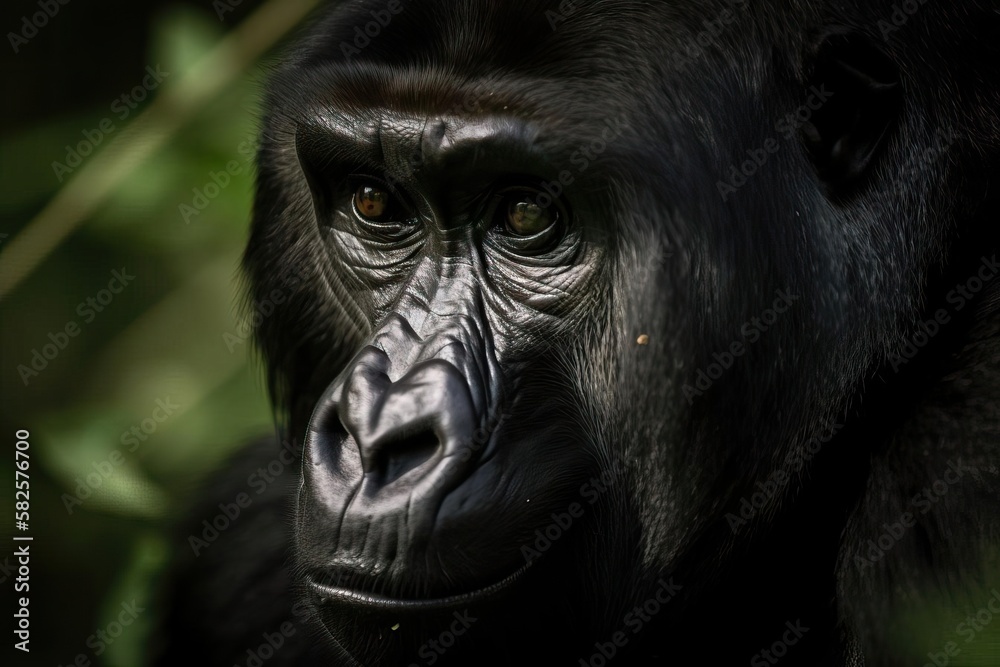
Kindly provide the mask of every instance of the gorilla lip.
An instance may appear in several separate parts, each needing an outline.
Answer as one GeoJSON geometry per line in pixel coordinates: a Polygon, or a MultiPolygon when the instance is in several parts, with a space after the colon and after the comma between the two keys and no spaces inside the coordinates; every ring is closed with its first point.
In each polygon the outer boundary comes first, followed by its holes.
{"type": "Polygon", "coordinates": [[[514,585],[534,563],[534,561],[522,565],[518,570],[497,582],[473,591],[439,598],[417,599],[392,598],[377,594],[321,583],[322,575],[311,575],[307,581],[308,585],[320,598],[321,603],[339,603],[371,611],[388,612],[417,612],[438,611],[488,601],[501,595],[514,585]]]}

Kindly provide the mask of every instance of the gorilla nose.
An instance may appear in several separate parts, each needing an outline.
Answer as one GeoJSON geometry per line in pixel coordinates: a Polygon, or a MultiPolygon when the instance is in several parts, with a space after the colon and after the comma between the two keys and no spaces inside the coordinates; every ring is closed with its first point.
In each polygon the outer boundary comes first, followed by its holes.
{"type": "Polygon", "coordinates": [[[467,383],[461,372],[450,362],[440,359],[428,359],[415,364],[393,383],[388,375],[389,359],[384,351],[369,346],[359,356],[332,397],[340,420],[358,448],[368,493],[378,493],[392,485],[408,491],[426,483],[439,492],[460,482],[471,453],[468,449],[478,422],[475,405],[467,383]]]}

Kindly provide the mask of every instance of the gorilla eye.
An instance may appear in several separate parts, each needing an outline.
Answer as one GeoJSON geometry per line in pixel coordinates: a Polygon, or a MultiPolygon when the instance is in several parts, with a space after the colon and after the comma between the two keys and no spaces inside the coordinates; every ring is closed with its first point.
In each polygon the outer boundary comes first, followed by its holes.
{"type": "Polygon", "coordinates": [[[557,214],[549,208],[543,208],[536,203],[525,197],[509,197],[508,202],[506,221],[506,230],[519,236],[531,236],[543,231],[552,224],[557,214]]]}
{"type": "Polygon", "coordinates": [[[533,254],[547,251],[558,242],[560,229],[563,227],[564,217],[561,206],[546,192],[530,188],[513,188],[500,191],[495,196],[495,228],[498,233],[498,239],[517,252],[524,254],[533,254]]]}
{"type": "Polygon", "coordinates": [[[379,186],[370,184],[362,184],[357,189],[354,196],[354,205],[359,215],[368,220],[377,221],[381,219],[389,207],[390,197],[390,193],[385,189],[379,186]]]}
{"type": "Polygon", "coordinates": [[[343,197],[351,196],[351,206],[358,228],[362,233],[385,240],[398,240],[409,236],[419,229],[418,217],[405,192],[399,191],[377,177],[362,175],[350,175],[347,181],[346,188],[340,191],[343,197]]]}

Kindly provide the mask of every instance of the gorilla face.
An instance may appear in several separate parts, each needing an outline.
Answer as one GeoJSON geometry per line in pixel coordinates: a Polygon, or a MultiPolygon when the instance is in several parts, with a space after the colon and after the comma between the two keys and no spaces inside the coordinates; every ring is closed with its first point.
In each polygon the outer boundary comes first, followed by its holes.
{"type": "Polygon", "coordinates": [[[324,588],[332,597],[353,596],[356,589],[388,590],[394,593],[377,604],[393,607],[412,596],[436,598],[462,594],[517,576],[526,566],[520,548],[552,512],[560,510],[595,462],[573,437],[581,413],[561,383],[553,346],[568,346],[594,315],[594,294],[604,255],[606,231],[598,219],[571,215],[568,202],[547,194],[544,161],[534,144],[541,130],[518,118],[489,114],[479,119],[375,108],[361,122],[344,116],[314,120],[298,129],[295,145],[312,188],[318,238],[329,259],[330,279],[363,316],[357,328],[366,333],[351,360],[323,394],[310,421],[298,534],[298,550],[322,583],[332,573],[349,587],[324,588]]]}
{"type": "Polygon", "coordinates": [[[742,520],[763,530],[809,469],[819,442],[826,449],[870,380],[880,374],[921,321],[927,295],[952,265],[961,196],[977,186],[970,165],[947,159],[977,131],[975,113],[960,113],[966,73],[940,55],[961,30],[921,44],[882,40],[877,25],[891,3],[858,3],[850,9],[807,3],[474,2],[381,3],[336,3],[275,74],[268,92],[253,229],[245,261],[255,300],[281,299],[281,317],[260,318],[257,334],[288,434],[302,443],[303,471],[295,521],[295,558],[305,593],[335,642],[363,664],[406,664],[424,642],[471,608],[477,644],[460,644],[445,657],[512,655],[510,637],[561,636],[553,655],[564,660],[630,624],[629,614],[669,584],[657,622],[670,622],[748,547],[729,519],[746,498],[767,491],[742,520]],[[936,146],[940,159],[924,164],[919,157],[936,146]]]}

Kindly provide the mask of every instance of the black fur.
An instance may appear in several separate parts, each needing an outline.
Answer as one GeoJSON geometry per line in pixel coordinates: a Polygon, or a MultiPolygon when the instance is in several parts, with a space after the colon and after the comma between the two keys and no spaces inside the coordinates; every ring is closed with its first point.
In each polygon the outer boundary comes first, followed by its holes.
{"type": "MultiPolygon", "coordinates": [[[[382,0],[333,3],[274,71],[267,93],[253,227],[245,258],[250,311],[277,292],[283,302],[255,327],[284,437],[301,448],[316,405],[411,287],[387,274],[368,292],[321,233],[319,181],[350,159],[317,139],[326,125],[376,123],[395,113],[450,119],[519,119],[535,131],[525,139],[543,177],[573,171],[564,197],[582,231],[578,274],[549,310],[482,307],[484,328],[517,330],[498,362],[507,382],[499,439],[513,447],[550,423],[560,447],[573,448],[586,470],[577,478],[542,455],[524,465],[562,485],[551,511],[572,503],[579,483],[610,468],[618,479],[566,537],[438,663],[584,665],[623,629],[629,641],[615,650],[614,664],[752,664],[797,621],[809,628],[781,660],[786,665],[922,665],[952,642],[970,652],[956,624],[988,603],[999,581],[1000,471],[998,464],[1000,365],[1000,275],[960,305],[953,293],[997,253],[999,3],[986,0],[914,3],[866,2],[576,0],[567,2],[427,0],[406,4],[364,49],[344,55],[382,0]],[[682,588],[635,635],[623,619],[670,579],[682,588]],[[786,138],[779,122],[825,83],[831,100],[786,138]],[[752,158],[771,138],[779,143],[742,187],[725,190],[731,167],[752,158]],[[622,133],[582,169],[573,155],[611,123],[622,133]],[[743,327],[784,297],[788,310],[753,341],[743,327]],[[914,496],[963,470],[925,514],[914,496]],[[959,615],[936,617],[926,632],[910,613],[945,609],[959,615]],[[822,445],[801,468],[787,461],[811,441],[822,445]],[[863,560],[886,531],[894,542],[881,557],[863,560]],[[744,521],[740,508],[763,489],[765,501],[744,521]],[[943,308],[949,319],[930,337],[924,324],[943,308]],[[714,364],[730,366],[708,386],[698,378],[714,364]],[[687,48],[705,34],[715,35],[698,55],[687,48]],[[745,343],[744,353],[722,362],[734,342],[745,343]],[[916,515],[913,527],[895,528],[907,510],[916,515]],[[790,480],[769,487],[779,470],[790,480]]],[[[323,533],[314,513],[293,508],[299,480],[288,475],[272,488],[274,507],[257,504],[202,557],[180,568],[163,665],[196,654],[212,665],[246,664],[246,651],[285,619],[303,623],[302,630],[265,664],[432,664],[416,648],[441,632],[437,617],[414,620],[397,633],[347,614],[320,625],[323,604],[303,592],[301,617],[292,615],[294,584],[316,560],[291,551],[294,528],[323,533]]],[[[476,583],[478,562],[461,561],[461,543],[450,575],[476,583]]],[[[382,592],[415,597],[423,584],[391,580],[382,592]]],[[[422,192],[440,211],[450,183],[422,192]]],[[[221,476],[241,484],[247,473],[236,465],[221,476]]],[[[489,146],[477,160],[499,160],[503,146],[489,146]]],[[[499,507],[493,528],[519,519],[499,507]]],[[[232,493],[218,486],[206,514],[232,493]]],[[[278,450],[257,449],[265,463],[278,450]]]]}

